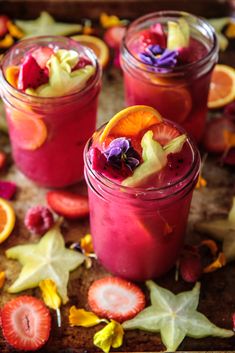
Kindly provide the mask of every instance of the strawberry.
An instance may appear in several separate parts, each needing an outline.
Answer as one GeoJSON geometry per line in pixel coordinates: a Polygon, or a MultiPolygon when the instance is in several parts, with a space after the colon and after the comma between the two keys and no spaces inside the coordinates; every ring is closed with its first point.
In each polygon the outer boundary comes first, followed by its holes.
{"type": "Polygon", "coordinates": [[[83,56],[84,57],[80,57],[78,63],[73,67],[72,71],[76,71],[75,70],[83,68],[88,65],[92,65],[91,61],[87,57],[83,56]]]}
{"type": "Polygon", "coordinates": [[[167,38],[165,32],[164,34],[163,26],[159,23],[153,24],[150,28],[151,33],[154,33],[156,37],[155,37],[157,40],[157,44],[161,46],[162,48],[166,48],[167,42],[167,38]]]}
{"type": "Polygon", "coordinates": [[[41,300],[38,299],[31,296],[20,296],[14,299],[13,299],[5,304],[1,311],[2,332],[7,342],[17,350],[34,351],[42,347],[47,341],[49,337],[51,326],[51,317],[48,309],[41,300]]]}
{"type": "Polygon", "coordinates": [[[16,192],[17,188],[16,184],[13,182],[0,180],[0,197],[5,199],[9,200],[13,198],[16,192]]]}
{"type": "Polygon", "coordinates": [[[208,152],[221,153],[225,151],[227,147],[226,142],[224,136],[224,131],[227,130],[231,132],[235,133],[235,125],[231,118],[223,117],[221,118],[215,118],[208,123],[205,132],[203,139],[203,144],[205,148],[208,152]]]}
{"type": "Polygon", "coordinates": [[[6,35],[8,31],[8,27],[7,24],[9,20],[9,18],[7,16],[3,15],[1,15],[0,18],[0,37],[2,37],[6,35]]]}
{"type": "Polygon", "coordinates": [[[145,305],[145,297],[141,289],[132,283],[120,278],[116,277],[105,277],[94,282],[89,289],[88,294],[88,303],[92,311],[96,313],[99,317],[111,319],[121,322],[132,318],[139,312],[144,309],[145,305]]]}
{"type": "Polygon", "coordinates": [[[35,59],[32,55],[27,55],[20,67],[18,82],[18,89],[23,90],[27,89],[28,88],[36,88],[43,84],[47,83],[49,79],[48,72],[49,71],[40,67],[35,59]]]}
{"type": "Polygon", "coordinates": [[[159,44],[161,47],[160,42],[162,42],[163,41],[159,39],[159,35],[158,34],[147,29],[141,32],[139,36],[139,41],[141,45],[141,46],[140,50],[144,50],[147,46],[155,44],[159,44]]]}
{"type": "Polygon", "coordinates": [[[46,196],[48,205],[50,206],[52,210],[61,215],[67,218],[73,219],[77,218],[81,218],[85,217],[89,215],[89,212],[88,197],[84,195],[80,195],[69,192],[63,191],[49,191],[46,196]]]}
{"type": "Polygon", "coordinates": [[[121,45],[122,40],[126,32],[126,28],[121,26],[114,26],[108,29],[107,29],[104,35],[104,39],[106,43],[107,43],[109,47],[115,49],[119,49],[121,45]]]}
{"type": "Polygon", "coordinates": [[[156,124],[151,127],[151,129],[153,132],[153,138],[157,141],[163,146],[175,138],[179,136],[179,131],[172,127],[173,126],[167,125],[165,122],[163,123],[156,124]]]}
{"type": "Polygon", "coordinates": [[[48,47],[40,47],[36,49],[32,52],[33,59],[34,58],[39,66],[43,69],[46,67],[47,62],[50,58],[53,53],[54,53],[53,49],[52,49],[48,47]]]}

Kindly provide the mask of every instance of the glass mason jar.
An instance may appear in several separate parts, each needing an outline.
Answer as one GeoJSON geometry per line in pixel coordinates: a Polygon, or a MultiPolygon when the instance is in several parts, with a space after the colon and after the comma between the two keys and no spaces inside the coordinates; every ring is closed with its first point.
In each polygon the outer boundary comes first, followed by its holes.
{"type": "Polygon", "coordinates": [[[218,59],[218,45],[215,32],[211,26],[201,18],[192,15],[184,12],[174,11],[162,11],[160,12],[152,13],[135,20],[129,27],[123,41],[121,51],[121,64],[124,75],[125,100],[127,106],[142,104],[151,106],[158,110],[164,118],[170,119],[181,125],[199,142],[204,132],[207,109],[207,102],[212,70],[218,59]],[[197,55],[191,63],[175,67],[171,72],[156,72],[156,68],[149,64],[144,64],[138,57],[138,39],[141,32],[145,29],[149,29],[153,24],[160,23],[167,32],[167,21],[175,21],[180,18],[184,18],[189,25],[191,37],[190,42],[190,51],[196,56],[200,49],[203,53],[198,60],[197,55]]]}
{"type": "MultiPolygon", "coordinates": [[[[102,265],[113,274],[132,280],[140,281],[160,276],[172,268],[176,262],[183,245],[192,195],[198,177],[200,165],[200,155],[194,143],[188,137],[187,142],[190,153],[189,161],[191,162],[189,166],[176,181],[158,188],[143,188],[124,187],[107,178],[92,169],[91,162],[89,158],[89,150],[103,129],[102,127],[94,137],[89,140],[84,150],[85,172],[85,177],[88,187],[90,211],[90,224],[95,252],[102,265]]],[[[177,125],[170,123],[180,131],[184,132],[177,125]]]]}
{"type": "Polygon", "coordinates": [[[49,187],[63,187],[79,181],[83,176],[83,151],[87,140],[95,130],[98,98],[101,85],[101,71],[96,57],[90,49],[82,46],[77,42],[67,37],[50,36],[52,37],[36,37],[21,41],[11,48],[4,56],[1,62],[0,82],[1,88],[1,94],[5,107],[13,155],[16,164],[23,173],[38,184],[49,187]],[[7,67],[19,65],[22,59],[28,52],[40,46],[48,46],[52,48],[72,49],[88,57],[95,69],[95,73],[88,81],[84,89],[59,97],[42,97],[29,95],[13,87],[6,79],[5,75],[7,67]]]}

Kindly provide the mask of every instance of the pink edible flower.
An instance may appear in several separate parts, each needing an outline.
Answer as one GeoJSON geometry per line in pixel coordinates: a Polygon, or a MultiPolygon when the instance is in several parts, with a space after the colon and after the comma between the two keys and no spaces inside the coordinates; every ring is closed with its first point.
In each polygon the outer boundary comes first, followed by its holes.
{"type": "Polygon", "coordinates": [[[16,184],[12,182],[8,181],[0,181],[0,197],[8,200],[12,199],[16,192],[17,188],[16,184]]]}

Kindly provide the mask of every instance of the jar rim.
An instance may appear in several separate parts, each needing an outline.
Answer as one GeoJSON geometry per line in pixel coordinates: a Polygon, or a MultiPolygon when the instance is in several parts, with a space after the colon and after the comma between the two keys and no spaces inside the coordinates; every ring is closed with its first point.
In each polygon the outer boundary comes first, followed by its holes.
{"type": "Polygon", "coordinates": [[[79,43],[73,39],[69,37],[61,36],[50,36],[36,36],[28,38],[18,42],[12,47],[6,51],[0,61],[0,78],[3,82],[2,83],[5,88],[11,95],[20,100],[26,101],[30,100],[31,104],[36,103],[40,103],[40,104],[48,102],[53,104],[58,98],[60,101],[60,103],[67,102],[65,101],[70,100],[77,99],[77,95],[81,96],[85,95],[89,89],[95,85],[100,79],[102,74],[102,70],[97,58],[93,51],[89,48],[79,43]],[[10,54],[13,49],[29,44],[37,44],[36,41],[41,44],[46,43],[47,40],[56,41],[64,41],[73,43],[79,46],[85,50],[85,52],[92,61],[95,68],[95,73],[91,78],[91,82],[80,90],[62,96],[48,97],[35,96],[31,95],[19,90],[10,84],[7,80],[4,73],[3,66],[6,60],[10,54]]]}
{"type": "Polygon", "coordinates": [[[154,73],[160,77],[170,76],[184,73],[185,71],[189,71],[198,67],[205,65],[218,51],[218,42],[216,34],[214,29],[204,18],[200,16],[196,16],[190,13],[184,11],[168,10],[164,10],[150,13],[142,16],[133,21],[129,26],[122,40],[121,51],[123,55],[127,54],[127,60],[129,60],[137,67],[141,66],[141,70],[147,72],[151,71],[154,75],[154,73]],[[128,35],[133,28],[140,23],[152,18],[161,16],[167,16],[176,17],[183,16],[186,18],[190,18],[202,25],[206,29],[210,36],[213,42],[212,46],[205,56],[196,61],[178,66],[174,67],[170,71],[166,72],[154,72],[151,70],[154,66],[150,64],[143,63],[140,59],[136,58],[129,49],[126,42],[128,35]]]}
{"type": "MultiPolygon", "coordinates": [[[[88,157],[88,151],[92,144],[93,140],[93,136],[88,140],[84,149],[84,161],[85,169],[99,182],[105,187],[110,190],[120,190],[124,191],[123,194],[132,195],[138,195],[142,194],[147,195],[158,193],[168,190],[172,190],[177,184],[181,184],[183,181],[188,179],[188,182],[180,188],[175,190],[175,192],[171,193],[166,193],[166,196],[162,195],[161,199],[174,195],[180,192],[192,182],[197,176],[199,172],[200,168],[201,160],[199,151],[196,145],[190,137],[186,133],[187,137],[186,142],[189,144],[192,151],[193,157],[193,162],[190,167],[185,174],[183,174],[181,178],[172,183],[173,184],[157,187],[146,188],[144,187],[130,187],[121,185],[121,184],[111,180],[100,173],[92,169],[91,163],[88,157]]],[[[177,124],[165,118],[164,121],[171,124],[172,126],[177,128],[181,133],[185,133],[185,130],[177,124]]],[[[108,123],[104,123],[95,133],[96,134],[103,129],[103,127],[108,123]]]]}

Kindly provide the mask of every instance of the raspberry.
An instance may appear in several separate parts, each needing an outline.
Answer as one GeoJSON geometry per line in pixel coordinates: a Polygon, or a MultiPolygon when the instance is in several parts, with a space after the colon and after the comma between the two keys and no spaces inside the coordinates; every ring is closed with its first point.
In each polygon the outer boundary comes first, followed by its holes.
{"type": "Polygon", "coordinates": [[[51,212],[47,207],[39,205],[31,208],[27,211],[24,222],[25,225],[30,232],[37,234],[42,235],[53,226],[54,222],[53,214],[51,212]]]}

